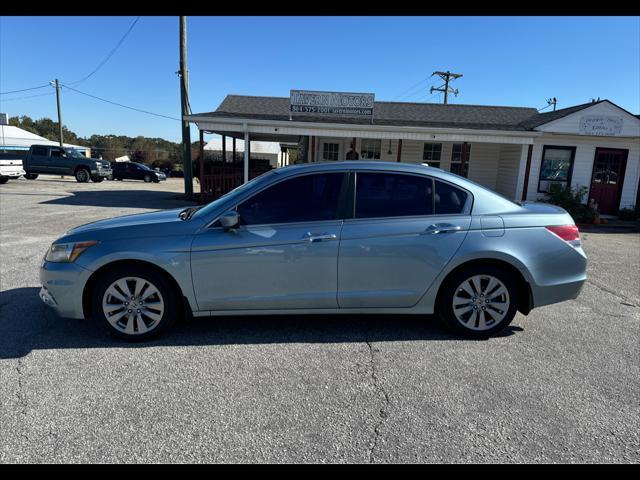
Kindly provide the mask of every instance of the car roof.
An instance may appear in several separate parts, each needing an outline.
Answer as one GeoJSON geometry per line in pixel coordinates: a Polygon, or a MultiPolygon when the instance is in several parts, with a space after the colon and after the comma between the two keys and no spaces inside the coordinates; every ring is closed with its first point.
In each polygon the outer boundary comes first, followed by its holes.
{"type": "Polygon", "coordinates": [[[330,161],[291,165],[271,171],[278,176],[287,176],[313,172],[332,171],[373,171],[418,174],[429,176],[447,181],[471,192],[475,197],[476,205],[481,204],[481,208],[474,207],[474,212],[482,214],[491,211],[516,211],[522,209],[516,203],[479,184],[459,175],[437,168],[421,164],[415,164],[396,162],[368,161],[330,161]]]}

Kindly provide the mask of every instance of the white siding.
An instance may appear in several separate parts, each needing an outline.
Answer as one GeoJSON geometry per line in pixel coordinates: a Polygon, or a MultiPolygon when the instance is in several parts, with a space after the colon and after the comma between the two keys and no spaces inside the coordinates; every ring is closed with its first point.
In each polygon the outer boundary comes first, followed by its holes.
{"type": "Polygon", "coordinates": [[[542,198],[543,194],[537,192],[543,148],[544,145],[569,146],[576,147],[576,151],[571,182],[571,187],[583,186],[590,187],[591,179],[596,148],[612,148],[629,150],[620,205],[622,207],[634,205],[640,171],[640,139],[622,139],[611,137],[597,137],[569,135],[557,135],[547,134],[537,139],[534,143],[528,189],[527,200],[536,200],[542,198]]]}
{"type": "Polygon", "coordinates": [[[513,200],[519,200],[516,198],[517,190],[517,182],[519,174],[520,160],[523,147],[516,145],[499,145],[499,157],[495,190],[499,193],[513,200]]]}
{"type": "Polygon", "coordinates": [[[621,137],[636,137],[640,136],[640,120],[621,109],[607,102],[602,102],[559,119],[537,127],[536,130],[543,132],[549,132],[579,135],[579,125],[582,117],[586,115],[598,115],[616,117],[621,117],[623,121],[621,137]]]}
{"type": "MultiPolygon", "coordinates": [[[[471,148],[469,162],[468,178],[492,190],[496,189],[500,145],[496,144],[472,143],[471,148]]],[[[515,176],[512,182],[516,182],[515,176]]]]}

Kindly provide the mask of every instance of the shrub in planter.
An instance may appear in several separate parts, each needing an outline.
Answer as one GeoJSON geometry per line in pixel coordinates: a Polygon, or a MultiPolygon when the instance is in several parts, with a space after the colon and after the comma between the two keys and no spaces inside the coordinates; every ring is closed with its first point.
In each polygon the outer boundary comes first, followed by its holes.
{"type": "Polygon", "coordinates": [[[588,206],[582,203],[582,199],[588,194],[588,188],[584,186],[579,186],[573,189],[569,188],[560,188],[556,187],[551,189],[543,200],[544,202],[559,206],[566,210],[573,218],[576,223],[593,223],[595,216],[595,211],[588,206]]]}
{"type": "Polygon", "coordinates": [[[637,220],[640,216],[640,209],[635,209],[628,207],[626,208],[620,209],[618,215],[621,221],[622,220],[631,220],[629,221],[637,220]]]}

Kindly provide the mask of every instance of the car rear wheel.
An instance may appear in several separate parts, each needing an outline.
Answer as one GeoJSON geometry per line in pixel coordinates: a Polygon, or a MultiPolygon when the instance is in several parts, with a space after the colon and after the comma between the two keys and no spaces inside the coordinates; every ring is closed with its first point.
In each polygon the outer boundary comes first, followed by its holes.
{"type": "Polygon", "coordinates": [[[163,275],[150,268],[135,266],[131,267],[120,267],[106,273],[99,278],[94,289],[92,300],[94,315],[111,334],[119,338],[133,341],[144,340],[157,335],[169,328],[177,317],[177,297],[170,284],[163,275]]]}
{"type": "Polygon", "coordinates": [[[83,168],[80,168],[76,171],[75,176],[77,182],[81,183],[85,183],[89,182],[90,178],[90,173],[87,169],[83,168]]]}
{"type": "Polygon", "coordinates": [[[440,319],[453,331],[473,338],[485,338],[501,331],[509,325],[514,318],[517,308],[516,302],[517,296],[516,284],[510,276],[501,269],[493,266],[476,266],[457,272],[447,281],[439,297],[437,312],[440,319]]]}
{"type": "Polygon", "coordinates": [[[150,183],[152,179],[151,178],[149,175],[145,175],[143,179],[145,183],[150,183]]]}
{"type": "Polygon", "coordinates": [[[24,175],[25,178],[29,180],[34,180],[38,178],[38,174],[32,174],[28,173],[24,175]]]}
{"type": "Polygon", "coordinates": [[[92,177],[91,180],[95,183],[99,183],[103,181],[104,179],[104,177],[92,177]]]}

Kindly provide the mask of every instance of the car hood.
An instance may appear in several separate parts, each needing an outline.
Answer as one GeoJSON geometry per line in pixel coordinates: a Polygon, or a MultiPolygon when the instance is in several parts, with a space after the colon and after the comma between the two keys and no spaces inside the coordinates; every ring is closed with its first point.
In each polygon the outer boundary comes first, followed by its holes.
{"type": "Polygon", "coordinates": [[[73,235],[87,232],[91,232],[107,230],[127,229],[131,234],[147,230],[150,234],[155,232],[157,226],[164,228],[173,223],[182,225],[192,220],[185,221],[179,218],[179,213],[185,208],[178,208],[176,209],[164,210],[146,213],[122,216],[98,221],[82,225],[69,230],[65,235],[73,235]]]}

